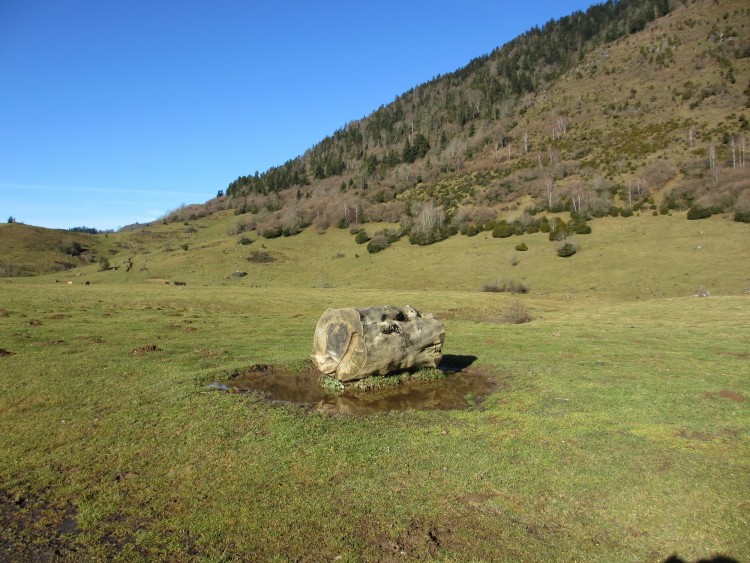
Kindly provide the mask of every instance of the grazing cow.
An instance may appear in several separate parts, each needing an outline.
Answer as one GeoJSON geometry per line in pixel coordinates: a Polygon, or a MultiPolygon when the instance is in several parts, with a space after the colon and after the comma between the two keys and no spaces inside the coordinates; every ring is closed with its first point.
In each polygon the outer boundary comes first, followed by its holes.
{"type": "Polygon", "coordinates": [[[69,285],[73,285],[73,282],[71,281],[67,281],[68,286],[69,285]]]}
{"type": "Polygon", "coordinates": [[[85,286],[89,286],[90,284],[89,280],[88,282],[87,280],[85,283],[85,286]]]}

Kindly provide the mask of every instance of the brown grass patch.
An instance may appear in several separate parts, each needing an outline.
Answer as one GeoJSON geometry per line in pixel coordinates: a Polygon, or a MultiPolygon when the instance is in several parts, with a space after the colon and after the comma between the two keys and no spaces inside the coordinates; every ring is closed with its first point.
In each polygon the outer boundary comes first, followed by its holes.
{"type": "Polygon", "coordinates": [[[133,356],[141,356],[153,352],[162,351],[159,347],[153,344],[142,346],[141,347],[133,349],[133,356]]]}

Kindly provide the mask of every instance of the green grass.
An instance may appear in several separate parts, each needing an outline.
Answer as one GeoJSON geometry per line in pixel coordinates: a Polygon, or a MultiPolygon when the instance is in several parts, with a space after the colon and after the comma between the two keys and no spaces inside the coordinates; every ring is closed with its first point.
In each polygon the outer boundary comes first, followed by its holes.
{"type": "MultiPolygon", "coordinates": [[[[88,288],[16,283],[3,289],[0,346],[15,354],[0,358],[0,481],[3,491],[35,499],[53,530],[67,506],[73,506],[78,532],[62,537],[68,558],[185,559],[194,554],[207,559],[332,558],[379,560],[403,551],[410,557],[464,559],[659,559],[675,553],[691,559],[721,552],[741,560],[749,557],[747,500],[750,496],[749,404],[718,395],[725,390],[750,399],[747,364],[750,335],[747,296],[665,298],[639,301],[559,300],[553,296],[526,300],[545,317],[525,325],[505,325],[481,319],[512,297],[477,292],[343,289],[186,287],[140,284],[94,285],[88,288]],[[353,418],[303,414],[297,408],[266,404],[256,397],[211,390],[207,384],[255,363],[298,365],[309,355],[316,318],[329,306],[377,304],[386,300],[446,314],[446,353],[477,356],[476,365],[495,370],[503,386],[476,411],[419,411],[353,418]],[[137,349],[153,345],[160,350],[136,354],[137,349]]],[[[38,542],[46,537],[37,522],[38,542]]]]}

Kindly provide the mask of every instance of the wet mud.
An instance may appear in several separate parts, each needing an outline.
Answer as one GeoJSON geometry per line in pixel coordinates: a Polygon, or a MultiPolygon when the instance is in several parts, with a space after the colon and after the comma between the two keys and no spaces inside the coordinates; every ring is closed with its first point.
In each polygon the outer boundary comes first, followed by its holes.
{"type": "Polygon", "coordinates": [[[264,400],[291,404],[308,408],[310,411],[338,415],[362,416],[385,412],[435,409],[446,410],[478,408],[488,396],[500,387],[499,378],[487,370],[471,367],[474,357],[453,357],[439,366],[444,378],[427,381],[413,380],[382,388],[364,391],[351,384],[345,386],[343,391],[337,392],[325,389],[321,384],[321,374],[312,367],[300,372],[283,371],[269,365],[257,365],[237,373],[229,379],[210,384],[215,389],[259,394],[264,400]]]}

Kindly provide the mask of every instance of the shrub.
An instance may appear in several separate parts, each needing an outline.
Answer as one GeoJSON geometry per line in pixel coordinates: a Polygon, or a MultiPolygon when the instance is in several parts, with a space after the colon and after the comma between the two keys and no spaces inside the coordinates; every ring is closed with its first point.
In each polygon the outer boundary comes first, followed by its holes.
{"type": "Polygon", "coordinates": [[[79,241],[67,241],[61,244],[60,251],[71,256],[78,256],[82,254],[85,250],[79,241]]]}
{"type": "Polygon", "coordinates": [[[238,240],[238,244],[243,245],[248,245],[252,243],[252,241],[249,237],[243,236],[238,240]]]}
{"type": "Polygon", "coordinates": [[[263,231],[262,236],[267,239],[271,239],[280,237],[283,233],[283,227],[277,226],[267,228],[263,231]]]}
{"type": "Polygon", "coordinates": [[[524,294],[528,293],[528,287],[521,282],[519,282],[512,280],[501,280],[499,281],[485,284],[481,289],[482,292],[502,293],[503,292],[518,294],[524,294]]]}
{"type": "Polygon", "coordinates": [[[440,228],[436,228],[428,232],[415,229],[409,236],[410,243],[424,246],[427,245],[444,240],[456,233],[455,229],[450,226],[445,226],[440,228]]]}
{"type": "Polygon", "coordinates": [[[712,213],[710,209],[705,208],[695,205],[688,210],[687,217],[688,220],[695,220],[704,219],[710,217],[712,213]]]}
{"type": "Polygon", "coordinates": [[[577,252],[577,248],[573,243],[567,242],[559,247],[557,252],[558,256],[563,257],[569,257],[573,255],[577,252]]]}
{"type": "Polygon", "coordinates": [[[574,233],[579,234],[591,234],[592,230],[590,226],[584,222],[576,222],[568,225],[568,229],[574,233]]]}
{"type": "Polygon", "coordinates": [[[187,251],[189,249],[189,245],[186,243],[185,243],[181,245],[181,248],[185,251],[187,251]]]}
{"type": "Polygon", "coordinates": [[[358,244],[363,244],[369,242],[371,238],[367,233],[365,230],[361,230],[356,234],[355,241],[358,244]]]}
{"type": "Polygon", "coordinates": [[[736,211],[733,218],[736,222],[750,223],[750,210],[746,210],[748,211],[736,211]]]}
{"type": "Polygon", "coordinates": [[[492,231],[492,236],[495,238],[506,238],[511,236],[514,234],[514,230],[512,226],[505,221],[502,221],[496,225],[492,231]]]}
{"type": "Polygon", "coordinates": [[[259,263],[267,263],[272,262],[275,260],[271,254],[267,252],[261,251],[253,251],[247,258],[248,262],[259,263]]]}
{"type": "Polygon", "coordinates": [[[110,263],[107,257],[103,256],[99,258],[99,269],[102,271],[108,271],[110,268],[110,263]]]}
{"type": "Polygon", "coordinates": [[[520,251],[526,251],[528,250],[528,246],[523,242],[515,246],[515,250],[520,251]]]}
{"type": "Polygon", "coordinates": [[[519,299],[515,299],[503,307],[501,318],[503,322],[513,324],[521,324],[529,322],[533,319],[532,318],[529,312],[523,303],[519,299]]]}
{"type": "Polygon", "coordinates": [[[624,208],[619,211],[620,216],[625,217],[629,217],[633,216],[633,209],[628,208],[624,208]]]}
{"type": "Polygon", "coordinates": [[[376,234],[368,243],[367,248],[368,252],[372,254],[377,253],[385,249],[391,245],[387,237],[381,234],[376,234]]]}

